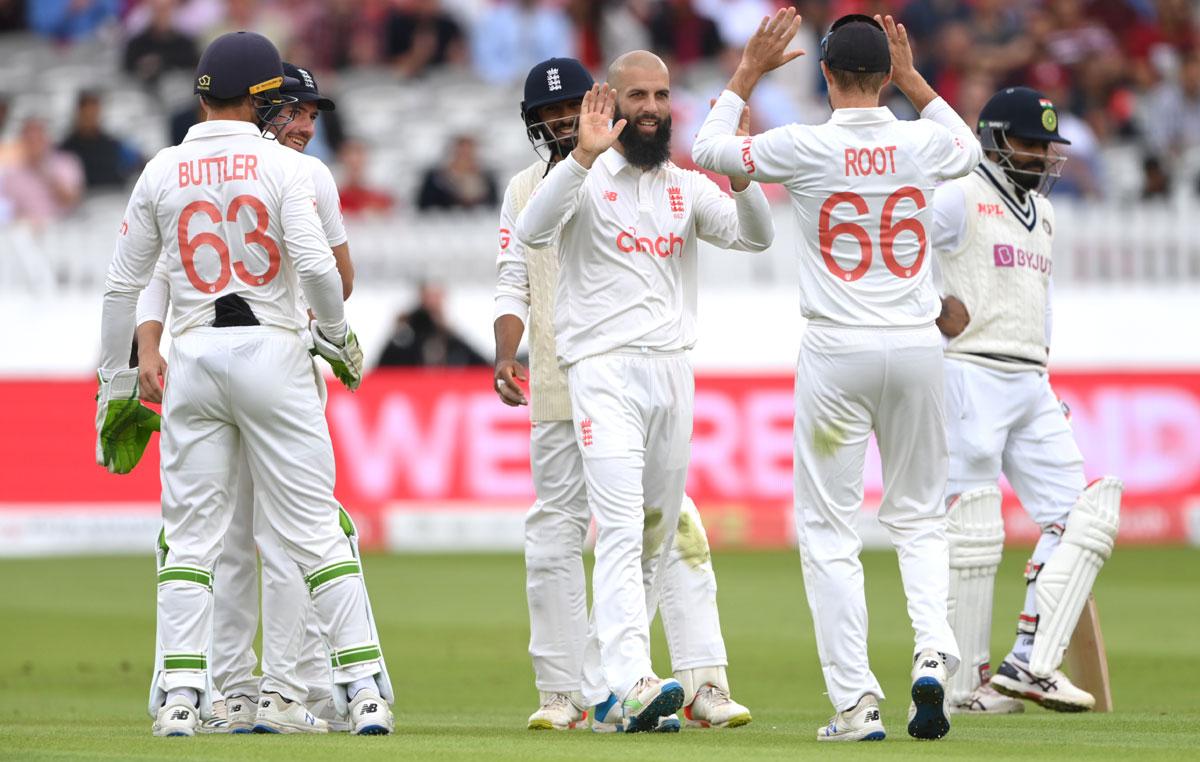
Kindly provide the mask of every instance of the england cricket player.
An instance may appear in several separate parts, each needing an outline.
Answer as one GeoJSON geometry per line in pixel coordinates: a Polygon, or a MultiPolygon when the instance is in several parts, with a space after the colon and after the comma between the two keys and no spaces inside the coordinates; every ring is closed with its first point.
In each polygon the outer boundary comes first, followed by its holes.
{"type": "Polygon", "coordinates": [[[138,418],[138,371],[124,367],[133,336],[136,297],[150,279],[161,251],[167,262],[175,337],[171,352],[171,379],[164,392],[161,442],[165,562],[159,570],[157,651],[151,703],[155,735],[193,735],[200,720],[210,715],[213,687],[209,671],[212,573],[234,510],[232,465],[244,445],[259,508],[308,582],[320,631],[331,652],[335,701],[350,711],[356,733],[387,733],[391,730],[390,691],[376,679],[382,663],[360,569],[333,498],[334,465],[328,431],[296,306],[300,287],[316,317],[313,339],[318,350],[349,376],[361,377],[361,351],[343,316],[342,285],[316,213],[311,173],[299,154],[263,137],[260,124],[289,100],[278,92],[284,76],[278,53],[266,37],[240,31],[219,37],[204,50],[194,84],[208,111],[209,120],[192,128],[181,146],[164,149],[146,166],[130,199],[106,282],[97,420],[99,462],[109,463],[107,444],[120,439],[138,418]]]}
{"type": "Polygon", "coordinates": [[[1053,209],[1045,196],[1065,161],[1052,147],[1069,142],[1059,135],[1056,105],[1031,88],[1013,87],[995,93],[980,113],[978,132],[987,157],[971,174],[941,186],[934,195],[932,241],[940,266],[945,309],[938,325],[949,339],[944,357],[946,418],[950,456],[946,493],[951,572],[949,612],[964,664],[951,685],[952,711],[984,713],[1020,712],[1022,697],[1059,712],[1091,710],[1095,697],[1072,684],[1057,667],[1099,569],[1110,554],[1118,525],[1121,482],[1109,476],[1086,485],[1082,457],[1047,377],[1051,322],[1053,209]],[[1004,538],[1000,493],[995,484],[1003,471],[1031,519],[1043,530],[1026,570],[1026,599],[1018,621],[1016,641],[994,676],[990,676],[989,657],[993,586],[1004,538]]]}
{"type": "MultiPolygon", "coordinates": [[[[214,640],[211,659],[215,718],[201,725],[200,732],[232,732],[317,733],[348,728],[343,718],[336,717],[329,678],[328,655],[320,639],[310,601],[299,572],[268,523],[253,510],[254,490],[243,448],[239,462],[235,509],[216,568],[214,590],[214,640]],[[252,647],[259,622],[258,559],[262,558],[263,651],[261,680],[253,675],[258,659],[252,647]]],[[[159,402],[166,365],[158,350],[169,302],[169,282],[165,260],[160,260],[151,281],[139,297],[137,314],[140,382],[143,398],[159,402]]],[[[278,142],[301,153],[313,136],[318,113],[335,109],[333,101],[321,95],[311,72],[284,61],[282,93],[297,100],[286,107],[288,122],[271,130],[278,142]]],[[[343,298],[348,298],[353,285],[353,270],[335,182],[328,168],[319,159],[305,156],[316,191],[316,207],[342,283],[343,298]]],[[[325,383],[318,375],[317,383],[323,400],[325,383]]],[[[353,528],[348,516],[343,516],[343,526],[353,528]]],[[[306,309],[301,305],[301,319],[307,320],[306,309]]]]}
{"type": "MultiPolygon", "coordinates": [[[[573,150],[582,99],[595,82],[577,59],[554,58],[535,65],[526,78],[522,111],[528,135],[540,158],[512,179],[506,190],[500,220],[495,330],[497,353],[495,380],[497,393],[507,405],[532,405],[531,465],[537,499],[527,515],[525,553],[532,656],[541,705],[529,718],[530,729],[569,729],[586,721],[587,712],[580,688],[588,621],[582,551],[590,517],[580,449],[576,443],[565,374],[557,366],[553,328],[554,294],[558,282],[559,256],[555,243],[528,251],[512,234],[518,216],[549,170],[573,150]],[[515,355],[527,323],[529,327],[531,404],[517,382],[528,377],[515,355]]],[[[674,542],[665,559],[660,605],[675,677],[685,689],[684,714],[690,726],[735,727],[751,722],[750,711],[730,698],[726,671],[727,659],[716,602],[716,585],[705,531],[695,504],[684,495],[674,542]]],[[[644,548],[661,543],[665,528],[657,515],[647,518],[644,548]]],[[[592,728],[599,731],[617,729],[620,710],[604,713],[614,721],[602,722],[593,711],[592,728]]],[[[679,720],[672,715],[659,723],[659,731],[679,730],[679,720]]]]}
{"type": "Polygon", "coordinates": [[[803,53],[786,49],[801,25],[793,8],[763,21],[746,47],[738,69],[701,128],[692,153],[698,165],[735,177],[786,185],[798,222],[802,314],[808,319],[797,366],[795,435],[796,525],[806,589],[827,689],[836,714],[817,734],[819,740],[877,740],[886,737],[877,702],[884,694],[867,661],[867,622],[859,539],[853,525],[862,502],[864,458],[870,433],[875,432],[882,459],[884,490],[878,516],[896,547],[915,638],[908,733],[933,740],[947,734],[950,724],[943,710],[944,684],[959,658],[946,613],[947,556],[941,488],[946,469],[939,333],[933,323],[940,309],[928,262],[929,203],[936,182],[966,174],[980,161],[980,146],[964,123],[914,69],[905,29],[891,20],[851,14],[836,21],[821,43],[821,65],[834,111],[830,121],[817,126],[789,125],[746,139],[734,135],[740,112],[760,77],[803,53]],[[879,104],[880,91],[893,82],[921,114],[919,121],[901,122],[879,104]]]}
{"type": "Polygon", "coordinates": [[[654,610],[658,576],[642,562],[661,551],[642,537],[647,517],[657,517],[665,529],[659,546],[671,548],[683,501],[691,433],[694,381],[687,352],[695,342],[697,243],[699,238],[724,247],[760,252],[769,246],[775,233],[764,195],[745,181],[735,182],[732,200],[700,173],[681,170],[669,162],[670,86],[666,66],[652,53],[637,51],[620,56],[608,70],[611,85],[595,86],[583,97],[575,148],[550,171],[517,218],[513,235],[528,250],[557,244],[560,263],[555,305],[555,346],[559,363],[566,371],[575,438],[581,454],[589,506],[597,524],[596,563],[593,579],[593,614],[585,656],[583,695],[585,705],[606,704],[604,716],[618,707],[627,732],[655,730],[661,717],[678,711],[686,697],[680,681],[655,677],[650,660],[648,611],[654,610]]]}

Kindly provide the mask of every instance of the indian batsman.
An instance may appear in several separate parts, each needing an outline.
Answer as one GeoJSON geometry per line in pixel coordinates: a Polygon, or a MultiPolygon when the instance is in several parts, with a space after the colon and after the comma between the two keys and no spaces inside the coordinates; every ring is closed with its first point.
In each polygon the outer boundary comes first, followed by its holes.
{"type": "Polygon", "coordinates": [[[583,96],[574,148],[550,170],[516,219],[514,237],[530,251],[557,244],[560,264],[555,303],[555,348],[560,366],[565,369],[575,441],[581,457],[588,503],[597,525],[592,618],[584,660],[583,705],[602,705],[603,718],[618,710],[625,732],[654,731],[661,717],[676,713],[685,702],[685,687],[675,679],[659,680],[650,661],[648,613],[655,609],[660,577],[651,558],[672,547],[684,497],[692,421],[694,379],[687,352],[696,341],[697,240],[749,251],[764,251],[774,238],[773,222],[762,190],[737,180],[732,199],[701,173],[681,170],[670,163],[670,81],[666,65],[651,52],[635,51],[619,57],[609,69],[609,83],[594,86],[583,96]],[[644,540],[645,524],[656,519],[664,530],[657,545],[644,540]]]}
{"type": "MultiPolygon", "coordinates": [[[[515,221],[546,174],[575,148],[582,99],[595,83],[579,60],[553,57],[534,66],[526,78],[521,112],[529,138],[540,158],[509,182],[501,209],[495,327],[497,354],[495,390],[507,405],[532,405],[531,465],[537,499],[525,518],[526,589],[530,616],[530,648],[541,705],[527,721],[530,729],[570,729],[586,722],[587,710],[580,690],[588,622],[582,551],[590,518],[581,452],[576,443],[566,376],[556,365],[553,325],[554,295],[558,280],[559,256],[556,244],[529,250],[513,237],[515,221]],[[515,358],[526,323],[530,329],[530,373],[515,358]],[[532,404],[525,397],[517,380],[530,380],[532,404]]],[[[673,543],[664,563],[660,606],[675,677],[684,688],[684,715],[690,727],[736,727],[751,722],[750,710],[731,699],[726,671],[727,659],[716,602],[716,586],[706,534],[695,504],[685,494],[673,543]]],[[[621,712],[602,705],[592,716],[592,729],[601,732],[618,729],[621,712]]],[[[643,547],[657,547],[666,529],[656,515],[648,516],[643,547]]],[[[659,723],[658,731],[679,730],[679,719],[670,714],[659,723]]]]}
{"type": "MultiPolygon", "coordinates": [[[[271,527],[254,510],[254,489],[243,451],[236,490],[236,508],[216,567],[214,591],[214,641],[211,661],[214,687],[214,718],[202,724],[200,732],[316,733],[350,729],[344,718],[336,716],[329,677],[328,653],[321,641],[304,582],[271,527]],[[263,651],[261,680],[252,674],[259,661],[252,646],[259,623],[258,560],[262,559],[263,651]]],[[[143,399],[160,402],[167,365],[158,350],[169,302],[169,280],[164,259],[160,259],[153,278],[139,298],[137,314],[140,382],[143,399]]],[[[280,93],[296,100],[285,107],[287,122],[270,130],[278,142],[301,153],[314,135],[319,112],[334,110],[335,102],[321,95],[314,76],[307,70],[283,61],[284,80],[280,93]]],[[[342,283],[343,298],[348,298],[353,287],[353,268],[339,204],[337,186],[328,168],[318,159],[306,156],[316,193],[316,207],[342,283]]],[[[348,515],[341,518],[353,543],[357,541],[348,515]]],[[[325,395],[323,378],[316,378],[322,401],[325,395]]],[[[301,319],[307,320],[307,310],[301,305],[301,319]]]]}
{"type": "Polygon", "coordinates": [[[804,53],[786,50],[801,22],[790,7],[762,20],[730,82],[701,128],[692,153],[698,165],[733,177],[785,184],[798,220],[802,314],[808,319],[797,366],[795,428],[796,528],[821,665],[836,715],[816,733],[821,741],[882,740],[886,735],[878,703],[884,693],[868,664],[867,613],[855,520],[863,499],[863,470],[869,435],[875,432],[882,460],[884,489],[878,516],[896,548],[915,638],[908,734],[934,740],[950,731],[943,705],[946,677],[958,664],[958,650],[946,618],[947,556],[942,495],[947,459],[942,396],[941,339],[934,322],[940,309],[928,262],[929,203],[936,183],[969,173],[982,154],[972,132],[914,69],[906,32],[889,17],[850,15],[838,19],[821,42],[821,65],[834,115],[822,126],[789,125],[747,138],[734,135],[738,118],[755,85],[766,74],[804,53]],[[893,82],[922,116],[916,121],[903,122],[879,104],[881,89],[893,82]]]}
{"type": "Polygon", "coordinates": [[[107,277],[102,320],[97,460],[110,468],[131,439],[141,439],[138,370],[126,367],[133,335],[136,301],[161,254],[167,262],[175,337],[171,350],[172,377],[164,392],[161,440],[164,562],[158,574],[158,632],[151,706],[155,736],[194,735],[200,721],[212,715],[213,686],[209,670],[213,570],[234,511],[232,467],[243,445],[257,492],[257,506],[305,577],[321,633],[331,652],[335,701],[349,709],[357,733],[375,734],[391,732],[390,691],[375,677],[383,670],[359,563],[338,518],[331,443],[296,303],[300,288],[316,317],[313,335],[317,350],[352,375],[361,376],[362,353],[344,318],[341,281],[317,216],[310,172],[298,153],[264,138],[263,128],[283,121],[278,110],[291,100],[278,92],[284,77],[277,49],[262,35],[239,31],[216,38],[200,58],[194,88],[208,110],[209,120],[192,127],[182,144],[162,150],[145,168],[130,199],[107,277]]]}
{"type": "Polygon", "coordinates": [[[952,681],[951,711],[973,713],[1021,712],[1020,697],[1060,712],[1091,710],[1095,698],[1072,683],[1057,667],[1099,569],[1109,556],[1116,535],[1122,484],[1111,476],[1086,485],[1083,460],[1047,375],[1051,328],[1053,210],[1046,196],[1065,160],[1053,147],[1069,142],[1058,134],[1057,107],[1037,90],[1015,86],[996,93],[980,112],[978,132],[986,157],[972,174],[941,186],[934,195],[932,241],[941,270],[944,309],[938,325],[948,339],[944,360],[947,432],[950,456],[946,497],[951,569],[949,615],[965,664],[952,681]],[[994,676],[990,676],[989,649],[994,581],[1005,537],[997,482],[1003,472],[1029,515],[1043,530],[1026,569],[1026,595],[1015,642],[994,676]]]}

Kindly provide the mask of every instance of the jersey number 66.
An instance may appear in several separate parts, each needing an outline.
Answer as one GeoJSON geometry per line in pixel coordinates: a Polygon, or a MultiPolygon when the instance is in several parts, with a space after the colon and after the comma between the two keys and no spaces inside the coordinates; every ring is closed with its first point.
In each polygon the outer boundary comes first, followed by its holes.
{"type": "MultiPolygon", "coordinates": [[[[842,204],[851,204],[860,216],[869,213],[869,206],[862,196],[852,192],[839,192],[831,196],[822,204],[819,214],[819,244],[822,257],[829,271],[838,278],[848,282],[858,280],[866,273],[873,260],[873,245],[868,231],[861,225],[849,221],[831,225],[834,208],[842,204]],[[861,252],[861,261],[851,270],[843,269],[833,257],[832,250],[835,239],[845,234],[858,240],[861,252]]],[[[892,193],[885,201],[881,215],[879,248],[884,262],[890,272],[900,278],[910,278],[919,272],[927,249],[926,231],[920,221],[913,217],[892,224],[896,207],[902,200],[909,199],[914,202],[918,211],[926,206],[925,196],[917,187],[905,186],[892,193]],[[914,233],[918,244],[918,252],[911,265],[903,265],[896,258],[894,250],[896,236],[905,232],[914,233]]]]}

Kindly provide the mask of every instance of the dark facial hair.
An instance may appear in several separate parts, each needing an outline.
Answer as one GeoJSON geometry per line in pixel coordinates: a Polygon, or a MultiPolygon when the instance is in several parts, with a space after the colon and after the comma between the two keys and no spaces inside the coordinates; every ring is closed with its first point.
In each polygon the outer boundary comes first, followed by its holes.
{"type": "Polygon", "coordinates": [[[659,166],[669,159],[672,121],[670,116],[660,120],[653,136],[647,137],[642,135],[634,120],[624,115],[618,107],[614,114],[614,122],[624,118],[628,120],[618,139],[624,149],[625,157],[629,163],[643,170],[648,170],[659,166]]]}

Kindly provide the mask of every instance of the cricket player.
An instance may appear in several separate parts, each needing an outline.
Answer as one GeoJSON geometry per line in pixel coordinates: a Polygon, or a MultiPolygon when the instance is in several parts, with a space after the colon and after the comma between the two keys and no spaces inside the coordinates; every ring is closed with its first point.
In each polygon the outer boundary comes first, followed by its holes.
{"type": "MultiPolygon", "coordinates": [[[[252,481],[243,451],[236,491],[236,507],[217,566],[214,590],[214,643],[211,661],[215,696],[224,696],[225,700],[214,700],[214,719],[203,723],[200,732],[233,732],[316,733],[349,728],[334,712],[327,653],[318,633],[304,582],[272,529],[254,510],[252,481]],[[252,647],[258,625],[258,558],[262,558],[263,656],[261,681],[253,675],[258,659],[252,647]]],[[[169,302],[169,282],[165,259],[160,259],[153,278],[139,298],[137,311],[140,384],[143,398],[159,402],[167,365],[158,350],[169,302]]],[[[290,121],[272,130],[277,142],[302,153],[314,134],[319,112],[334,110],[335,102],[321,95],[311,72],[283,61],[284,82],[280,93],[296,100],[286,107],[290,121]]],[[[314,184],[317,211],[341,279],[343,298],[348,298],[353,286],[353,270],[335,182],[328,168],[317,158],[305,156],[314,184]]],[[[324,400],[324,380],[317,376],[319,391],[324,400]]],[[[348,516],[343,516],[343,526],[353,528],[348,516]]],[[[307,310],[301,305],[301,318],[307,320],[307,310]]]]}
{"type": "Polygon", "coordinates": [[[349,710],[355,733],[378,734],[391,732],[390,691],[378,678],[383,658],[374,634],[359,562],[339,520],[338,506],[333,497],[334,465],[329,435],[297,308],[300,287],[315,316],[315,349],[349,377],[361,378],[362,355],[343,314],[342,285],[317,215],[311,171],[299,154],[263,137],[262,123],[290,100],[279,93],[283,68],[276,48],[262,35],[237,31],[215,39],[200,58],[195,83],[210,120],[192,127],[182,145],[162,150],[145,168],[130,199],[106,282],[97,419],[97,461],[111,467],[112,454],[139,422],[138,371],[126,367],[138,295],[150,279],[161,251],[167,262],[175,339],[170,352],[171,380],[164,392],[161,440],[165,563],[159,570],[157,651],[151,705],[154,735],[191,735],[211,713],[213,687],[209,669],[213,569],[234,510],[232,466],[244,446],[261,513],[305,577],[322,636],[331,651],[335,702],[349,710]]]}
{"type": "MultiPolygon", "coordinates": [[[[581,100],[595,83],[581,63],[572,58],[553,58],[535,65],[526,78],[522,114],[529,138],[540,158],[509,182],[501,209],[495,328],[497,355],[495,388],[502,401],[513,406],[531,404],[531,462],[537,499],[526,517],[526,573],[531,635],[530,648],[541,705],[529,718],[530,729],[568,729],[586,722],[587,713],[580,689],[588,621],[582,551],[590,518],[581,455],[576,443],[565,374],[557,367],[553,323],[554,295],[558,279],[559,255],[555,244],[528,250],[511,235],[518,215],[551,167],[565,158],[575,146],[581,100]],[[529,327],[531,361],[529,375],[515,357],[526,323],[529,327]],[[519,383],[531,376],[532,404],[526,399],[519,383]]],[[[734,728],[752,721],[749,710],[731,699],[726,671],[727,659],[716,602],[716,585],[705,531],[695,504],[685,495],[673,544],[665,560],[660,605],[675,676],[685,690],[684,713],[689,726],[734,728]]],[[[644,548],[661,542],[665,528],[656,515],[647,519],[644,548]]],[[[599,731],[617,729],[620,710],[605,713],[614,722],[601,722],[593,711],[592,728],[599,731]]],[[[679,720],[672,715],[660,722],[658,731],[679,730],[679,720]]]]}
{"type": "Polygon", "coordinates": [[[1021,697],[1057,711],[1085,711],[1094,707],[1094,697],[1073,684],[1057,667],[1098,571],[1111,552],[1118,525],[1122,482],[1110,476],[1086,485],[1081,454],[1047,376],[1051,328],[1052,247],[1055,219],[1047,194],[1065,160],[1052,147],[1069,142],[1059,135],[1056,106],[1040,93],[1024,86],[996,92],[980,113],[978,132],[986,157],[971,174],[941,186],[934,195],[931,239],[940,265],[945,308],[937,325],[948,338],[944,361],[949,470],[946,496],[951,568],[949,612],[964,664],[952,682],[951,709],[958,712],[1003,713],[1022,711],[1021,697]],[[1042,533],[1026,569],[1026,596],[1015,642],[994,676],[990,675],[989,648],[994,580],[1004,540],[1000,492],[995,485],[1002,471],[1042,533]]]}
{"type": "Polygon", "coordinates": [[[869,667],[860,539],[852,526],[863,498],[863,468],[869,434],[875,432],[882,460],[884,490],[878,516],[896,548],[915,638],[908,733],[916,738],[939,739],[950,730],[943,706],[946,675],[957,667],[958,651],[946,617],[947,559],[942,492],[947,460],[941,380],[941,339],[934,322],[941,310],[929,269],[930,200],[936,183],[966,174],[978,163],[982,151],[970,130],[914,69],[906,32],[890,18],[850,15],[838,19],[821,42],[821,65],[834,115],[822,126],[788,125],[745,139],[734,135],[740,113],[760,77],[803,53],[785,50],[799,29],[800,19],[790,7],[763,21],[745,49],[741,63],[700,130],[692,152],[698,165],[734,177],[785,184],[798,222],[802,312],[808,321],[798,360],[795,393],[795,503],[797,535],[822,669],[836,715],[816,734],[820,741],[880,740],[886,736],[878,704],[884,693],[869,667]],[[878,103],[881,89],[893,82],[919,112],[921,119],[903,123],[878,103]]]}
{"type": "Polygon", "coordinates": [[[618,708],[626,732],[655,730],[661,717],[677,712],[686,698],[680,681],[655,677],[650,661],[648,612],[656,607],[658,576],[652,564],[644,572],[643,561],[672,546],[684,496],[695,384],[687,352],[695,343],[698,238],[728,248],[762,252],[771,244],[775,230],[762,190],[737,180],[732,199],[701,173],[681,170],[669,162],[670,84],[666,65],[651,52],[635,51],[619,57],[609,69],[609,83],[593,86],[582,99],[575,148],[552,168],[517,218],[513,236],[529,250],[557,245],[560,265],[555,304],[555,347],[560,366],[565,369],[576,444],[580,451],[589,507],[597,525],[592,618],[584,664],[583,705],[605,704],[604,717],[618,708]],[[643,541],[645,523],[654,516],[666,530],[657,546],[643,541]]]}

